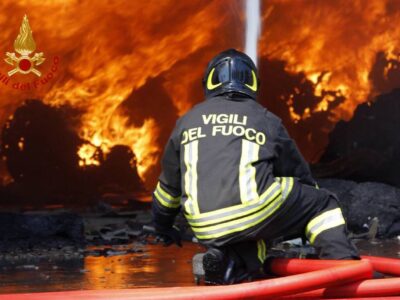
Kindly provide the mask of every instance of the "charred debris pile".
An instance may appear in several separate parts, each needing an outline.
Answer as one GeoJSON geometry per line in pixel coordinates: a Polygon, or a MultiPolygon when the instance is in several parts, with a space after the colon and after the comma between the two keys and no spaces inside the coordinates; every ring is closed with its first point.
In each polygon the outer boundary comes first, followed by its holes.
{"type": "Polygon", "coordinates": [[[400,89],[396,89],[389,93],[378,96],[374,102],[359,105],[350,121],[340,121],[329,135],[329,143],[318,164],[312,166],[314,175],[319,179],[320,185],[336,193],[347,218],[349,227],[352,231],[359,232],[368,227],[371,220],[375,217],[379,219],[378,237],[392,237],[400,234],[400,178],[399,174],[400,166],[400,89]]]}
{"type": "Polygon", "coordinates": [[[135,156],[129,147],[122,145],[115,145],[106,156],[99,147],[95,155],[99,162],[99,165],[79,165],[78,148],[86,142],[79,137],[75,129],[79,120],[79,112],[68,106],[54,107],[45,104],[38,100],[29,100],[19,107],[3,128],[1,136],[1,156],[12,179],[9,183],[0,188],[0,206],[14,205],[39,207],[45,204],[88,205],[94,204],[105,194],[124,194],[144,191],[143,184],[138,175],[135,156]]]}

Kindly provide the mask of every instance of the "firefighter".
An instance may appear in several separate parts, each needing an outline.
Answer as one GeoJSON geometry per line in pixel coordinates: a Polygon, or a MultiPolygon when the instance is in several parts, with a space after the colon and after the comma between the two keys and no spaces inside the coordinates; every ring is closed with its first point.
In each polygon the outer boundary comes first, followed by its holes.
{"type": "Polygon", "coordinates": [[[259,104],[256,100],[260,84],[256,66],[246,54],[231,49],[221,53],[211,60],[204,75],[203,82],[206,99],[178,120],[164,151],[162,162],[162,172],[153,195],[152,211],[156,232],[178,243],[180,235],[173,226],[175,217],[181,209],[199,242],[212,249],[208,254],[212,266],[219,255],[217,249],[223,249],[229,246],[240,257],[245,260],[247,269],[253,271],[264,264],[268,242],[278,238],[304,237],[315,247],[320,259],[358,259],[358,252],[347,236],[345,220],[334,195],[326,190],[319,189],[311,174],[309,167],[278,117],[259,104]]]}

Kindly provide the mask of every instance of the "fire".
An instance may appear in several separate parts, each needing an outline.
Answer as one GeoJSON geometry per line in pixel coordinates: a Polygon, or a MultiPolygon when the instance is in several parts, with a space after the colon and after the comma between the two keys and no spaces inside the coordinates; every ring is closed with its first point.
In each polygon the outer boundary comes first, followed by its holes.
{"type": "MultiPolygon", "coordinates": [[[[47,0],[16,1],[4,0],[0,4],[0,53],[13,52],[13,42],[18,34],[23,16],[27,14],[36,45],[47,59],[39,66],[43,75],[52,74],[39,85],[24,90],[14,88],[1,77],[7,73],[7,64],[0,65],[0,125],[4,125],[9,117],[27,98],[40,99],[53,107],[70,106],[79,112],[79,119],[72,125],[83,142],[77,151],[80,166],[99,165],[115,145],[128,145],[135,154],[138,173],[151,190],[159,173],[158,166],[163,147],[177,118],[202,99],[201,80],[205,66],[211,57],[220,51],[231,47],[244,50],[244,2],[240,0],[205,1],[201,0],[187,1],[69,1],[47,0]],[[59,57],[57,65],[53,67],[54,57],[59,57]]],[[[368,1],[305,1],[265,0],[262,6],[262,31],[259,46],[260,62],[277,60],[286,62],[285,71],[290,74],[304,74],[313,86],[313,92],[320,102],[296,106],[298,97],[305,92],[298,87],[277,98],[284,103],[286,111],[273,111],[296,124],[297,128],[324,113],[329,113],[326,122],[336,122],[341,119],[349,119],[356,107],[384,90],[374,84],[374,65],[380,52],[387,62],[382,69],[382,78],[389,80],[391,72],[399,67],[399,28],[396,23],[400,16],[400,11],[393,1],[372,0],[368,1]],[[344,98],[338,106],[337,98],[344,98]]],[[[328,135],[318,126],[312,126],[303,147],[309,147],[309,141],[315,136],[328,135]]],[[[34,82],[38,80],[36,74],[15,74],[12,79],[19,82],[34,82]]],[[[17,146],[23,150],[25,145],[22,139],[17,146]]]]}
{"type": "Polygon", "coordinates": [[[156,140],[158,136],[159,129],[154,119],[146,119],[142,127],[136,127],[127,125],[129,118],[117,116],[111,120],[111,124],[107,126],[107,131],[98,134],[96,133],[92,136],[88,135],[86,138],[92,142],[90,143],[83,144],[78,151],[78,154],[80,158],[79,164],[82,168],[87,165],[100,165],[101,161],[99,157],[99,148],[105,154],[109,153],[112,146],[122,144],[130,146],[130,148],[135,150],[137,161],[137,165],[138,173],[141,175],[145,174],[148,169],[156,164],[159,156],[160,149],[157,145],[156,140]]]}
{"type": "MultiPolygon", "coordinates": [[[[291,73],[304,73],[308,79],[315,84],[315,96],[322,96],[324,91],[331,91],[345,97],[345,101],[331,111],[334,121],[350,118],[358,104],[369,100],[381,91],[375,90],[371,82],[370,77],[377,53],[383,52],[387,60],[399,61],[399,38],[400,30],[395,21],[400,15],[400,11],[397,2],[376,0],[372,1],[295,1],[273,0],[264,2],[263,34],[259,45],[262,56],[287,62],[287,71],[291,73]]],[[[311,111],[304,111],[302,116],[291,111],[291,119],[297,123],[300,119],[309,118],[311,114],[328,110],[333,99],[332,95],[324,95],[320,103],[311,111]]],[[[385,76],[392,67],[389,63],[385,69],[385,76]]]]}
{"type": "MultiPolygon", "coordinates": [[[[0,54],[10,50],[16,35],[23,15],[21,11],[27,14],[37,47],[45,54],[49,62],[56,54],[60,59],[60,68],[54,79],[42,88],[23,93],[10,89],[0,89],[0,97],[9,101],[5,107],[4,102],[0,121],[3,125],[7,117],[27,98],[38,98],[52,106],[69,105],[80,111],[81,115],[76,129],[84,142],[78,151],[80,166],[101,164],[102,156],[107,154],[114,145],[123,145],[130,146],[136,157],[137,169],[140,176],[151,189],[155,179],[149,172],[158,165],[164,143],[166,142],[165,133],[161,134],[162,129],[172,125],[165,126],[163,119],[156,118],[150,114],[143,116],[143,106],[152,106],[156,110],[162,110],[157,99],[144,99],[136,104],[134,109],[123,108],[125,102],[154,78],[163,78],[163,85],[157,88],[165,90],[170,98],[171,104],[179,115],[184,113],[190,106],[188,86],[200,80],[205,63],[213,53],[229,46],[226,42],[215,42],[217,33],[230,22],[239,20],[237,11],[241,10],[241,2],[222,1],[210,2],[201,1],[181,2],[166,0],[161,2],[151,3],[132,1],[119,1],[114,3],[90,1],[79,3],[75,1],[49,1],[44,4],[40,1],[21,2],[17,4],[13,1],[3,1],[0,5],[3,17],[0,22],[4,30],[0,38],[0,54]],[[174,70],[182,70],[181,62],[191,57],[197,57],[196,61],[187,63],[183,69],[187,74],[182,75],[174,70]],[[16,15],[12,20],[5,18],[6,14],[16,15]]],[[[18,74],[18,81],[28,81],[35,79],[29,75],[23,77],[18,74]]],[[[233,46],[240,47],[241,36],[233,46]]],[[[46,70],[42,67],[44,75],[46,70]]],[[[167,110],[165,114],[172,113],[167,110]]],[[[2,74],[4,68],[0,68],[2,74]]]]}
{"type": "Polygon", "coordinates": [[[78,151],[78,154],[80,158],[79,164],[82,168],[86,165],[100,165],[100,160],[94,156],[96,156],[97,147],[91,144],[83,144],[78,151]]]}
{"type": "Polygon", "coordinates": [[[24,147],[24,139],[25,138],[21,137],[18,143],[18,147],[20,151],[23,151],[24,147]]]}

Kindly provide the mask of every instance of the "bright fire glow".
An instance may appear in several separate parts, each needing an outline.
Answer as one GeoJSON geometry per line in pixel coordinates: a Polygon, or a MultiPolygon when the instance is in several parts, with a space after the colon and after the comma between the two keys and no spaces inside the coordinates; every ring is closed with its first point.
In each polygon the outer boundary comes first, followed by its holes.
{"type": "MultiPolygon", "coordinates": [[[[323,91],[335,91],[347,99],[332,112],[336,120],[350,118],[358,104],[363,103],[381,91],[374,90],[369,77],[378,52],[383,52],[388,60],[392,59],[399,62],[400,37],[400,29],[396,21],[400,14],[400,8],[395,1],[349,1],[345,0],[333,1],[298,1],[273,0],[264,2],[263,31],[260,44],[261,56],[287,61],[287,71],[293,73],[303,72],[315,85],[315,95],[320,97],[323,91]]],[[[312,113],[327,110],[332,99],[331,95],[326,95],[312,113]]],[[[291,112],[292,120],[298,122],[302,117],[291,112]]],[[[389,64],[386,68],[385,73],[393,66],[389,64]]],[[[310,114],[303,115],[308,118],[310,114]]]]}
{"type": "MultiPolygon", "coordinates": [[[[99,165],[98,148],[105,156],[114,145],[128,145],[135,154],[139,176],[146,181],[150,170],[158,164],[165,140],[160,140],[160,131],[164,126],[162,119],[154,118],[151,113],[142,114],[142,106],[153,106],[154,111],[165,109],[158,104],[159,99],[143,99],[128,110],[123,108],[123,103],[154,78],[163,77],[163,84],[158,89],[164,89],[177,113],[181,114],[191,107],[187,85],[199,82],[206,62],[214,52],[229,46],[227,42],[215,43],[216,34],[223,24],[239,20],[238,10],[242,8],[242,4],[229,1],[184,1],[164,0],[159,2],[135,1],[106,2],[102,1],[18,1],[5,0],[0,2],[0,23],[2,30],[0,37],[0,54],[13,50],[13,42],[17,34],[24,14],[28,16],[38,50],[43,52],[48,60],[40,69],[45,75],[51,67],[52,57],[57,56],[61,58],[56,78],[40,88],[27,91],[20,91],[4,86],[0,88],[1,106],[0,124],[4,124],[7,118],[26,98],[37,98],[52,106],[70,105],[82,113],[77,131],[82,139],[86,141],[78,151],[81,166],[90,165],[99,165]],[[178,64],[193,55],[201,54],[211,53],[193,60],[189,60],[185,66],[178,64]],[[182,69],[189,66],[184,76],[177,71],[182,69]],[[205,52],[198,51],[211,45],[205,52]],[[11,13],[14,17],[8,18],[11,13]]],[[[17,74],[14,81],[31,81],[36,79],[29,75],[21,76],[17,74]]],[[[0,63],[0,75],[7,71],[7,66],[0,63]]],[[[238,41],[233,47],[241,47],[238,41]]],[[[166,109],[165,114],[172,113],[166,109]]]]}
{"type": "MultiPolygon", "coordinates": [[[[168,134],[176,118],[202,99],[201,80],[206,65],[210,58],[220,51],[232,47],[243,50],[244,44],[245,16],[243,0],[206,1],[202,0],[184,1],[167,0],[159,1],[85,1],[38,0],[22,1],[2,0],[0,4],[0,56],[13,49],[13,43],[19,31],[22,18],[27,13],[36,43],[37,50],[44,53],[46,60],[39,68],[44,75],[50,71],[53,57],[58,55],[60,62],[55,77],[43,86],[21,91],[0,81],[0,126],[4,125],[7,119],[26,99],[37,98],[52,106],[70,105],[81,113],[75,129],[84,142],[78,152],[81,166],[100,164],[99,150],[105,156],[114,145],[128,145],[135,154],[139,174],[149,188],[155,182],[161,153],[168,134]],[[141,99],[137,97],[145,87],[156,94],[141,99]]],[[[264,0],[261,4],[262,30],[258,47],[260,66],[265,59],[286,61],[286,72],[303,73],[313,84],[315,96],[321,97],[320,102],[312,106],[304,105],[301,111],[294,109],[296,98],[302,91],[296,90],[278,98],[286,104],[290,119],[298,125],[319,113],[329,111],[329,122],[350,118],[357,105],[384,91],[374,86],[371,80],[371,73],[378,53],[382,52],[388,63],[381,72],[387,79],[391,71],[398,67],[400,43],[400,28],[397,24],[400,16],[400,8],[392,1],[373,0],[369,1],[308,1],[264,0]],[[344,97],[344,101],[336,107],[330,108],[336,97],[344,97]]],[[[29,82],[37,79],[35,75],[16,74],[13,78],[14,82],[29,82]]],[[[4,61],[0,66],[0,76],[7,73],[8,67],[4,61]]],[[[22,140],[19,145],[21,150],[26,149],[22,140]]]]}

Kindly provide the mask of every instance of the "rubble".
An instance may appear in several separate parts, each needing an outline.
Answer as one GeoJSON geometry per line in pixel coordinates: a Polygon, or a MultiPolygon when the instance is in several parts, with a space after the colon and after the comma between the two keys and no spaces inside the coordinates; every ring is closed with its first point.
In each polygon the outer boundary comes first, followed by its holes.
{"type": "Polygon", "coordinates": [[[7,265],[29,266],[36,262],[47,261],[62,261],[81,260],[86,256],[113,256],[141,252],[144,241],[141,237],[143,223],[136,221],[136,216],[140,215],[139,221],[149,221],[150,215],[148,211],[123,211],[113,208],[112,212],[95,212],[83,213],[40,211],[20,213],[10,212],[0,212],[0,263],[7,265]]]}
{"type": "Polygon", "coordinates": [[[79,216],[75,214],[67,212],[40,212],[22,213],[0,212],[0,262],[15,264],[16,263],[29,265],[33,262],[44,259],[57,260],[66,260],[75,259],[83,257],[83,252],[82,248],[85,244],[85,240],[83,228],[83,219],[79,216]]]}
{"type": "Polygon", "coordinates": [[[394,89],[392,92],[378,96],[374,102],[367,102],[359,105],[355,111],[353,118],[349,121],[341,121],[337,123],[334,129],[329,135],[329,143],[318,164],[312,166],[314,175],[319,178],[337,178],[363,182],[369,181],[376,182],[380,182],[400,187],[400,176],[397,175],[400,168],[400,137],[399,133],[400,127],[400,120],[399,116],[400,108],[400,89],[394,89]]]}
{"type": "Polygon", "coordinates": [[[338,196],[340,205],[347,220],[348,228],[355,233],[359,233],[368,232],[374,224],[378,224],[375,234],[379,238],[390,238],[395,237],[400,234],[400,189],[383,183],[369,182],[357,183],[353,181],[334,179],[321,179],[317,181],[321,188],[325,188],[333,192],[338,196]],[[378,220],[374,222],[374,217],[378,220]]]}
{"type": "MultiPolygon", "coordinates": [[[[151,223],[151,214],[147,203],[147,209],[139,210],[133,210],[126,207],[114,207],[105,202],[79,213],[65,211],[41,211],[20,213],[0,212],[0,262],[13,265],[25,266],[36,265],[42,260],[53,261],[75,261],[80,265],[85,256],[120,256],[132,253],[139,253],[145,251],[144,245],[156,243],[156,239],[149,238],[143,234],[143,225],[151,223]]],[[[400,189],[385,184],[372,182],[360,183],[348,180],[332,179],[318,179],[321,188],[326,188],[337,194],[346,219],[353,238],[374,240],[376,238],[387,238],[400,236],[400,189]]],[[[193,235],[183,215],[179,213],[176,224],[181,230],[183,240],[193,241],[193,235]]]]}

